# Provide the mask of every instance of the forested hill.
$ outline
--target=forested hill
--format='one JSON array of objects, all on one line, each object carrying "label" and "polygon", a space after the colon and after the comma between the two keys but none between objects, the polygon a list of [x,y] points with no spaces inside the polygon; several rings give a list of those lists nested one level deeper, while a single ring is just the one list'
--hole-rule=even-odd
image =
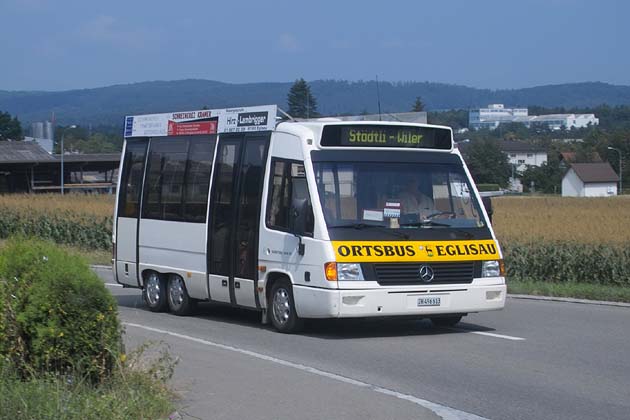
[{"label": "forested hill", "polygon": [[[230,107],[274,103],[286,109],[286,97],[293,82],[233,84],[214,81],[188,79],[190,80],[145,82],[99,88],[53,92],[29,91],[0,91],[0,109],[18,117],[23,123],[49,119],[52,111],[56,113],[58,124],[71,124],[120,125],[124,115],[189,109]],[[541,86],[531,88],[498,90],[480,89],[457,85],[423,82],[379,82],[382,112],[401,112],[410,110],[416,97],[420,96],[428,110],[463,109],[495,103],[503,103],[507,106],[524,106],[535,105],[547,107],[584,108],[603,104],[614,105],[630,104],[630,87],[594,82]],[[349,82],[345,81],[320,80],[309,82],[318,103],[318,109],[322,115],[352,114],[364,112],[375,113],[377,109],[377,90],[375,81]]]}]

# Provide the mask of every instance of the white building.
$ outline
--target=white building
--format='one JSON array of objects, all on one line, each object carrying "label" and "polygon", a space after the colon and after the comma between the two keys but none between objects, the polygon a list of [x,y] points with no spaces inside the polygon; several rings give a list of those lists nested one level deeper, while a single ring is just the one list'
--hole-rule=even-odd
[{"label": "white building", "polygon": [[469,127],[476,130],[484,128],[491,129],[496,129],[501,123],[522,123],[528,127],[533,127],[540,126],[555,130],[577,128],[585,128],[591,125],[599,125],[599,119],[593,114],[554,114],[535,116],[529,116],[527,108],[505,108],[503,104],[491,104],[486,108],[474,109],[469,111]]},{"label": "white building", "polygon": [[522,172],[529,166],[540,166],[548,160],[546,149],[528,143],[517,141],[505,140],[503,141],[499,141],[499,147],[508,157],[510,163],[518,172]]},{"label": "white building", "polygon": [[617,195],[617,182],[620,180],[608,162],[602,163],[573,163],[562,179],[562,196],[583,197],[600,197],[613,196]]},{"label": "white building", "polygon": [[469,111],[469,128],[474,130],[485,128],[494,129],[498,127],[501,122],[513,122],[516,120],[520,120],[528,116],[528,108],[505,108],[503,104],[491,104],[486,108],[474,109]]}]

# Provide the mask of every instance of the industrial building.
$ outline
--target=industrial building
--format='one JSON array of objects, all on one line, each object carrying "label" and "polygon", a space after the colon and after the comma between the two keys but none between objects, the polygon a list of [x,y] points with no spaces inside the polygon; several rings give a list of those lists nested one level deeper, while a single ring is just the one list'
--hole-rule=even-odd
[{"label": "industrial building", "polygon": [[492,130],[498,128],[500,124],[511,123],[521,123],[528,127],[543,127],[551,130],[555,130],[577,128],[585,128],[589,126],[599,124],[599,119],[593,114],[554,114],[534,116],[528,114],[528,108],[507,108],[502,104],[490,104],[487,108],[471,109],[469,112],[469,128],[475,130],[484,129],[488,129]]}]

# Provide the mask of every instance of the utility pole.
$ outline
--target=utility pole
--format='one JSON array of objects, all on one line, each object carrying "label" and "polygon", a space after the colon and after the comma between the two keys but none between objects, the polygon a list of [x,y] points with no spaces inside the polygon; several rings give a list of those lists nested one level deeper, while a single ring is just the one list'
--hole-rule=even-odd
[{"label": "utility pole", "polygon": [[622,187],[622,178],[623,174],[622,167],[622,154],[620,149],[609,146],[608,145],[607,149],[616,151],[619,155],[619,190],[618,195],[621,195],[623,190]]},{"label": "utility pole", "polygon": [[[61,194],[63,197],[64,193],[64,139],[66,131],[66,129],[65,128],[63,134],[62,132],[61,141],[61,151],[60,149],[61,155],[61,181],[60,179],[61,185]],[[67,128],[68,129],[72,129],[76,128],[76,125],[72,125]]]}]

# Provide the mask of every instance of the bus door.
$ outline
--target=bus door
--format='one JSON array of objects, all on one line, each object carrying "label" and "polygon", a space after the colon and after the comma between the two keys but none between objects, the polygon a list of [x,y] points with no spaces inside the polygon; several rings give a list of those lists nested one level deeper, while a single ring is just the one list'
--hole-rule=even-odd
[{"label": "bus door", "polygon": [[269,134],[221,134],[217,153],[208,226],[208,276],[210,296],[212,300],[221,301],[248,307],[260,307],[255,289],[257,277],[259,224],[264,171],[269,140]]},{"label": "bus door", "polygon": [[115,240],[116,248],[116,270],[115,274],[119,283],[135,286],[140,286],[138,274],[138,232],[141,200],[148,139],[139,139],[137,140],[127,141],[124,153],[123,162],[119,179],[118,206],[116,224],[116,236]]}]

